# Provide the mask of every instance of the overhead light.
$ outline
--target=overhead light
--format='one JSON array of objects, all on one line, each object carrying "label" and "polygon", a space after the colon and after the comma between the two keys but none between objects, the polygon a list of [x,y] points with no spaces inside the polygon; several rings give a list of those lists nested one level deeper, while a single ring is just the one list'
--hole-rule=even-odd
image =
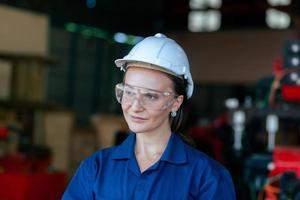
[{"label": "overhead light", "polygon": [[273,29],[286,29],[290,26],[291,22],[291,18],[290,17],[287,13],[271,8],[268,8],[266,12],[266,22],[269,27]]},{"label": "overhead light", "polygon": [[205,7],[205,5],[206,1],[204,0],[190,0],[189,3],[190,8],[193,9],[204,9]]},{"label": "overhead light", "polygon": [[222,0],[212,0],[208,1],[209,3],[209,5],[211,8],[218,9],[222,6]]},{"label": "overhead light", "polygon": [[221,15],[220,11],[214,10],[210,10],[212,11],[207,11],[206,17],[207,19],[207,30],[210,31],[215,31],[219,29],[221,25]]},{"label": "overhead light", "polygon": [[132,35],[127,34],[119,32],[114,34],[113,38],[115,42],[122,43],[130,45],[134,45],[144,39],[143,38],[143,37]]},{"label": "overhead light", "polygon": [[297,81],[298,79],[299,78],[297,73],[291,73],[290,75],[290,79],[293,81]]},{"label": "overhead light", "polygon": [[119,43],[126,43],[127,39],[128,39],[126,34],[125,33],[117,32],[119,33],[115,33],[114,36],[114,40]]},{"label": "overhead light", "polygon": [[287,67],[289,68],[291,67],[296,68],[294,67],[299,68],[300,66],[300,41],[298,40],[289,40],[285,42],[283,48],[283,67]]},{"label": "overhead light", "polygon": [[291,62],[292,66],[299,66],[300,62],[299,57],[293,57],[292,59],[291,57]]},{"label": "overhead light", "polygon": [[300,49],[299,44],[292,44],[291,47],[291,51],[294,53],[298,53]]},{"label": "overhead light", "polygon": [[229,109],[234,109],[238,108],[239,104],[239,102],[237,98],[228,98],[230,99],[226,99],[225,102],[225,106]]},{"label": "overhead light", "polygon": [[70,32],[74,32],[78,31],[79,26],[75,23],[69,22],[71,23],[67,23],[65,26],[66,30]]},{"label": "overhead light", "polygon": [[208,31],[206,32],[216,31],[220,28],[221,24],[221,15],[220,11],[214,10],[209,10],[207,11],[192,11],[189,13],[188,20],[188,29],[192,32],[203,32]]},{"label": "overhead light", "polygon": [[143,37],[139,36],[132,35],[119,32],[115,33],[116,34],[111,35],[106,31],[102,29],[96,27],[92,27],[83,25],[81,25],[71,22],[65,24],[65,28],[67,31],[75,33],[79,33],[83,36],[87,38],[93,37],[106,40],[113,40],[114,42],[121,43],[129,45],[134,45],[144,39]]},{"label": "overhead light", "polygon": [[188,29],[192,32],[200,32],[205,30],[204,26],[205,22],[205,13],[202,11],[192,11],[189,13],[188,20]]}]

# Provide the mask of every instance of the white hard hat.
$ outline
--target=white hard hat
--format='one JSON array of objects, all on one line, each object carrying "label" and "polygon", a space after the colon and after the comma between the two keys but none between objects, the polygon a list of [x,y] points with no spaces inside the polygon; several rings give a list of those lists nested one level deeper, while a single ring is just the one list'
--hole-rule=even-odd
[{"label": "white hard hat", "polygon": [[129,53],[123,59],[119,59],[115,60],[116,66],[122,68],[120,69],[125,69],[128,63],[139,62],[156,66],[172,74],[186,79],[188,84],[186,90],[187,98],[191,98],[193,91],[193,82],[192,77],[190,72],[190,68],[188,59],[183,49],[173,40],[160,33],[158,33],[154,36],[147,37],[133,47]]}]

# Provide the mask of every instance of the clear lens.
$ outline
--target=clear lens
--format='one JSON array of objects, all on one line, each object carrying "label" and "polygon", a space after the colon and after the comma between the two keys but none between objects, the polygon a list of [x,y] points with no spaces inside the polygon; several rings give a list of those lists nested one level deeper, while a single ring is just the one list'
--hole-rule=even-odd
[{"label": "clear lens", "polygon": [[116,85],[115,88],[115,93],[117,101],[121,104],[122,104],[123,89],[124,87],[122,83],[120,83]]},{"label": "clear lens", "polygon": [[163,110],[165,109],[173,103],[175,97],[176,97],[173,93],[169,92],[162,92],[145,88],[126,85],[120,83],[116,85],[115,89],[116,97],[119,103],[125,105],[132,105],[135,100],[136,100],[140,101],[138,103],[144,107],[144,108],[152,110]]}]

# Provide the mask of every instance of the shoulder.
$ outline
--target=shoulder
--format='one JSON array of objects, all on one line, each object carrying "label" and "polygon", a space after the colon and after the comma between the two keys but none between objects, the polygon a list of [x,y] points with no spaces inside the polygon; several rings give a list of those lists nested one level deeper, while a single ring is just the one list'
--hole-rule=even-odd
[{"label": "shoulder", "polygon": [[103,164],[106,164],[109,158],[115,147],[111,147],[113,148],[108,148],[100,150],[91,155],[81,162],[79,167],[78,167],[67,188],[62,199],[92,199],[92,189],[94,184],[97,179],[101,175],[101,171],[103,167]]},{"label": "shoulder", "polygon": [[81,164],[82,165],[91,169],[96,168],[100,168],[105,165],[106,166],[110,166],[113,162],[113,160],[120,159],[122,159],[130,157],[134,140],[135,140],[134,134],[130,134],[125,141],[119,145],[112,147],[105,148],[97,151],[90,156],[83,160]]},{"label": "shoulder", "polygon": [[[235,191],[233,183],[231,176],[229,172],[222,164],[211,158],[202,152],[186,144],[185,145],[187,155],[187,159],[192,168],[191,167],[192,173],[194,186],[193,191],[197,196],[201,196],[200,200],[201,199],[235,199]],[[220,194],[223,194],[221,198]]]},{"label": "shoulder", "polygon": [[229,174],[228,170],[220,163],[207,155],[204,153],[189,145],[185,144],[185,150],[186,148],[187,159],[189,163],[193,168],[194,171],[198,173],[205,175],[210,175],[213,179],[213,177],[217,179],[218,179],[223,176],[228,176]]},{"label": "shoulder", "polygon": [[81,160],[80,167],[78,167],[82,170],[87,171],[92,174],[94,174],[91,172],[97,172],[102,167],[103,163],[108,163],[111,158],[111,156],[114,151],[116,147],[108,147],[110,148],[105,148],[97,151],[83,160],[82,162]]},{"label": "shoulder", "polygon": [[89,165],[94,164],[101,164],[101,162],[105,161],[110,158],[112,154],[117,147],[107,147],[109,148],[104,148],[97,151],[92,154],[83,160],[82,163],[83,164]]}]

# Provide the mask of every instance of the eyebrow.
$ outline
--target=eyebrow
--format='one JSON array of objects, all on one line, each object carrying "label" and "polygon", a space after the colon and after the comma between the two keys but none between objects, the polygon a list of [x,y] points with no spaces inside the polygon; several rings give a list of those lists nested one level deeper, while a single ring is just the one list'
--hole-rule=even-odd
[{"label": "eyebrow", "polygon": [[163,93],[167,93],[165,92],[172,94],[174,94],[174,92],[168,91],[162,91],[154,89],[152,89],[144,87],[132,85],[125,83],[124,82],[124,86],[127,86],[132,88],[136,87],[134,88],[139,88],[149,90],[154,92]]}]

